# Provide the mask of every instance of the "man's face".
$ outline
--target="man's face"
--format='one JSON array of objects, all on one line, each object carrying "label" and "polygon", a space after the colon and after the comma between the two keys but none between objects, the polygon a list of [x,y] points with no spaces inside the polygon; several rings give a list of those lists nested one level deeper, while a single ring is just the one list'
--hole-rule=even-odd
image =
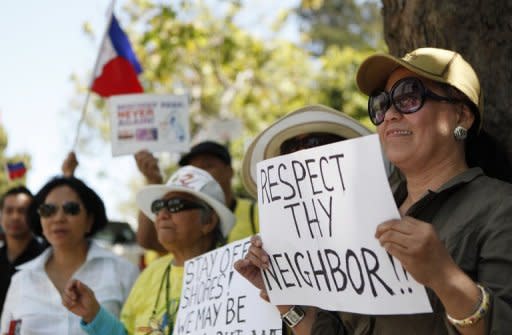
[{"label": "man's face", "polygon": [[0,216],[0,221],[5,234],[7,238],[20,239],[27,238],[31,233],[26,220],[26,211],[32,199],[29,195],[22,193],[7,196],[4,200],[4,206]]},{"label": "man's face", "polygon": [[192,157],[189,161],[189,165],[197,167],[206,171],[210,173],[215,180],[220,184],[223,190],[228,190],[231,186],[231,180],[233,176],[233,171],[231,167],[225,163],[215,155],[207,154],[199,154]]}]

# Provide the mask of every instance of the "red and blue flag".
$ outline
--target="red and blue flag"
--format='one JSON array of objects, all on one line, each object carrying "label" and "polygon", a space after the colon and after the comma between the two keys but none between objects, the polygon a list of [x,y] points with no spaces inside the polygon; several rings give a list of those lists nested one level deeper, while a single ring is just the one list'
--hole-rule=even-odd
[{"label": "red and blue flag", "polygon": [[15,162],[11,163],[7,162],[6,164],[6,168],[9,180],[13,180],[21,178],[25,175],[27,170],[25,165],[24,163],[20,161],[21,162]]},{"label": "red and blue flag", "polygon": [[98,59],[94,74],[95,78],[92,85],[91,90],[103,97],[108,97],[113,95],[135,93],[142,93],[143,89],[138,79],[138,74],[142,73],[142,68],[139,63],[135,54],[132,49],[129,39],[120,26],[115,16],[112,14],[109,28],[103,42]]}]

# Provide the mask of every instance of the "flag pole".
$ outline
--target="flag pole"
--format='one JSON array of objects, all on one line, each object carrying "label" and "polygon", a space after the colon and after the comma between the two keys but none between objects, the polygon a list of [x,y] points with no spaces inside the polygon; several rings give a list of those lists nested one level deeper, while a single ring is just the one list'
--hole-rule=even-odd
[{"label": "flag pole", "polygon": [[71,151],[75,151],[77,146],[80,133],[80,129],[85,119],[88,104],[90,99],[92,86],[95,79],[95,76],[99,63],[102,49],[106,39],[108,31],[112,21],[115,4],[116,0],[112,0],[106,14],[107,16],[107,24],[103,34],[102,39],[100,45],[100,49],[96,57],[90,82],[87,88],[87,92],[81,113],[81,116],[77,125],[75,133],[75,138],[72,146]]}]

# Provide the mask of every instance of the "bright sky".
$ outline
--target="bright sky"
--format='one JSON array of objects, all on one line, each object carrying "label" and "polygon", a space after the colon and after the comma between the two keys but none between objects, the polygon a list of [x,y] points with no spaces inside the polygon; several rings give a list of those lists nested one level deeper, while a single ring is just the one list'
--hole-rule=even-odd
[{"label": "bright sky", "polygon": [[[74,73],[82,76],[92,70],[99,46],[99,39],[92,41],[82,32],[82,23],[89,21],[96,33],[101,34],[105,28],[106,20],[105,14],[110,0],[27,0],[23,1],[4,1],[0,13],[0,40],[2,44],[2,52],[0,58],[0,120],[8,135],[7,155],[25,152],[32,156],[32,168],[28,174],[27,185],[33,192],[37,192],[51,176],[60,173],[60,166],[67,153],[71,148],[76,126],[64,115],[70,111],[70,102],[74,95],[74,88],[69,76]],[[76,172],[77,177],[82,178],[101,195],[107,206],[108,215],[112,219],[123,219],[133,224],[134,218],[121,216],[117,208],[119,201],[135,196],[125,186],[130,179],[138,175],[132,156],[111,158],[109,146],[92,156],[82,156],[77,152],[80,165]],[[286,8],[296,4],[299,0],[249,0],[245,2],[258,7],[250,9],[251,17],[243,22],[249,25],[261,26],[261,19],[270,16],[260,13],[276,13],[277,7]],[[124,1],[120,0],[116,2],[117,13]],[[122,27],[128,25],[119,18]],[[295,33],[288,30],[287,35]]]}]

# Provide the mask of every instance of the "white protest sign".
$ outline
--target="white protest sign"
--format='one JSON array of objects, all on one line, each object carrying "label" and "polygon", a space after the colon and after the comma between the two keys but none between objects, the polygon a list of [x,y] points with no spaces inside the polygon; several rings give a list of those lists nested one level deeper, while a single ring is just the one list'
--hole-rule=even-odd
[{"label": "white protest sign", "polygon": [[377,225],[387,220],[400,217],[386,177],[378,135],[372,135],[301,151],[288,155],[266,160],[257,164],[259,220],[264,247],[270,257],[271,266],[263,275],[272,304],[303,305],[313,305],[324,309],[369,314],[407,314],[432,312],[424,287],[407,274],[399,262],[389,256],[374,236]]},{"label": "white protest sign", "polygon": [[238,118],[235,118],[226,120],[220,119],[213,119],[206,122],[204,126],[196,133],[193,139],[193,142],[197,143],[208,140],[212,140],[216,141],[220,143],[225,143],[233,140],[237,138],[241,135],[243,129],[243,125],[242,121]]},{"label": "white protest sign", "polygon": [[282,335],[280,315],[276,307],[266,302],[259,297],[259,290],[238,274],[233,267],[233,263],[244,256],[250,245],[250,238],[234,242],[185,262],[183,285],[179,308],[173,334],[178,335],[278,335]]},{"label": "white protest sign", "polygon": [[128,94],[130,95],[119,95],[111,97],[108,102],[111,118],[112,155],[117,156],[127,154],[133,154],[142,149],[146,149],[152,152],[184,152],[188,150],[190,140],[188,114],[188,97],[183,95]]}]

